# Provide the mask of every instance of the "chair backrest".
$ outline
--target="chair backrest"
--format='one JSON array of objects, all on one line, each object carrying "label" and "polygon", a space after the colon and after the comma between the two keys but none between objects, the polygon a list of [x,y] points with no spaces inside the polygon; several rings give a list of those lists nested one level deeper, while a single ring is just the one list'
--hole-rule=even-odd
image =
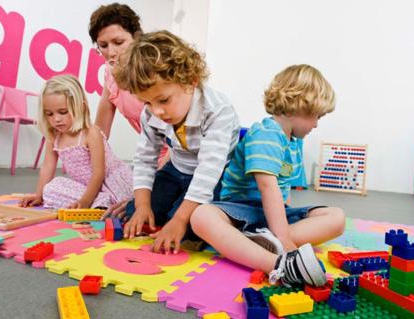
[{"label": "chair backrest", "polygon": [[38,94],[18,89],[4,86],[0,86],[0,117],[18,117],[27,118],[27,107],[28,103],[27,98],[29,96],[38,96]]}]

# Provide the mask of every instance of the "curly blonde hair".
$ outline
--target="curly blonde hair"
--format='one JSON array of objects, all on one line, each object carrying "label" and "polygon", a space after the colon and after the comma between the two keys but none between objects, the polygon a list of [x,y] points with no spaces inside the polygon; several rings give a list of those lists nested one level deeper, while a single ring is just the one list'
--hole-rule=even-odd
[{"label": "curly blonde hair", "polygon": [[203,57],[194,49],[188,44],[178,37],[167,31],[161,31],[143,34],[131,44],[126,54],[121,60],[121,65],[114,70],[114,77],[119,87],[132,93],[145,91],[157,83],[157,81],[162,80],[183,85],[191,85],[195,84],[201,88],[208,75],[207,67]]},{"label": "curly blonde hair", "polygon": [[319,71],[315,68],[309,65],[301,64],[303,65],[292,65],[276,75],[273,79],[269,87],[264,94],[264,102],[267,113],[274,115],[303,115],[308,116],[317,115],[320,117],[333,111],[335,107],[335,94],[331,86]]},{"label": "curly blonde hair", "polygon": [[65,95],[68,111],[73,120],[72,126],[70,131],[74,133],[91,126],[90,113],[87,100],[86,95],[78,79],[72,75],[66,74],[64,75],[58,75],[51,78],[46,82],[40,94],[38,114],[38,125],[42,133],[48,141],[52,140],[55,135],[55,130],[50,124],[45,115],[44,108],[44,97],[47,95]]}]

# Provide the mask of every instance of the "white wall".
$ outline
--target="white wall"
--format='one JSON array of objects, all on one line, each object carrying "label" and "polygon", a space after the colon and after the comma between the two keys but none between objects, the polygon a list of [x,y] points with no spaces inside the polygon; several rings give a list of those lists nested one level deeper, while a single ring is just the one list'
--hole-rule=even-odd
[{"label": "white wall", "polygon": [[[124,2],[129,4],[141,14],[145,31],[160,28],[169,29],[196,45],[198,49],[206,53],[211,73],[210,84],[228,95],[234,103],[244,126],[248,126],[266,116],[262,102],[263,91],[268,85],[272,76],[290,64],[308,63],[320,69],[336,90],[337,96],[337,110],[322,119],[318,128],[305,140],[305,164],[309,180],[314,163],[318,160],[320,141],[359,144],[368,144],[367,189],[412,193],[414,176],[414,127],[413,123],[414,115],[412,75],[414,71],[414,2],[407,0],[390,1],[324,0],[307,1],[303,0],[284,1],[278,0],[239,1],[233,0],[138,0]],[[27,20],[20,65],[18,87],[38,91],[43,82],[31,67],[28,57],[28,47],[31,39],[38,30],[51,27],[64,33],[69,38],[78,40],[83,44],[85,54],[80,77],[84,76],[87,50],[91,47],[87,32],[88,16],[101,3],[108,3],[112,1],[86,1],[76,0],[69,3],[50,1],[23,1],[3,0],[1,6],[7,11],[17,11]],[[118,116],[109,142],[121,158],[128,160],[133,157],[135,134],[123,118]],[[18,166],[27,166],[33,162],[39,136],[29,137],[36,130],[23,129],[18,157]],[[0,123],[0,144],[3,148],[0,154],[0,166],[8,167],[11,148],[11,126]],[[64,65],[58,53],[58,48],[50,48],[51,60]],[[94,118],[98,97],[95,93],[90,98]],[[3,36],[0,24],[0,43]]]},{"label": "white wall", "polygon": [[[90,14],[101,5],[111,3],[115,1],[85,1],[81,0],[63,1],[42,0],[38,1],[24,1],[2,0],[0,5],[7,13],[16,12],[23,16],[25,23],[23,42],[18,73],[18,79],[16,87],[39,93],[44,81],[36,72],[29,59],[29,47],[34,35],[41,30],[51,28],[63,33],[70,41],[77,40],[82,44],[82,57],[79,78],[83,85],[85,81],[89,50],[93,47],[88,34],[88,26]],[[158,29],[171,29],[174,4],[174,0],[125,0],[121,2],[127,4],[140,15],[144,31],[152,31]],[[117,113],[109,142],[118,156],[126,160],[131,160],[135,149],[136,134],[125,119]],[[37,129],[32,126],[20,126],[20,139],[17,157],[17,166],[22,167],[32,165],[38,148],[41,136]],[[2,148],[0,155],[0,167],[9,167],[10,163],[12,143],[12,124],[0,122],[0,144]],[[46,52],[46,59],[49,66],[57,71],[65,68],[67,61],[66,51],[59,45],[50,45]],[[99,94],[87,94],[92,112],[92,118],[94,120],[99,99]],[[31,101],[31,114],[36,115],[37,109],[36,101]],[[0,44],[4,41],[4,30],[0,22]],[[103,79],[103,67],[99,71],[101,80]]]},{"label": "white wall", "polygon": [[305,141],[305,164],[309,179],[313,164],[318,161],[319,145],[321,141],[357,144],[368,144],[367,189],[409,193],[413,193],[414,167],[414,102],[413,95],[414,53],[414,2],[407,0],[392,1],[378,0],[356,1],[307,0],[285,1],[259,0],[255,1],[211,0],[207,57],[212,74],[210,84],[224,92],[230,97],[239,112],[243,125],[247,126],[265,116],[262,100],[263,92],[273,76],[287,66],[292,64],[307,63],[319,68],[337,92],[337,110],[321,120],[319,126]]}]

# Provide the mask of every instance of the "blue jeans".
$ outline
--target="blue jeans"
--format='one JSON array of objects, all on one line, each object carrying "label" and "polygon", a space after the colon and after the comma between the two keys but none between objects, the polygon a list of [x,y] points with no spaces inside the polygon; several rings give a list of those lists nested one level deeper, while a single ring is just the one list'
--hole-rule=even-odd
[{"label": "blue jeans", "polygon": [[[157,226],[163,226],[173,217],[176,211],[183,201],[192,179],[193,175],[184,174],[177,170],[171,162],[170,160],[163,168],[156,172],[153,186],[151,194],[151,207],[154,214],[155,222]],[[135,209],[134,200],[131,200],[128,204],[126,210],[126,216],[128,220],[134,213]],[[200,240],[192,231],[190,226],[188,224],[187,233],[185,238],[193,240]],[[218,200],[219,198],[221,187],[221,178],[214,190],[214,200]]]}]

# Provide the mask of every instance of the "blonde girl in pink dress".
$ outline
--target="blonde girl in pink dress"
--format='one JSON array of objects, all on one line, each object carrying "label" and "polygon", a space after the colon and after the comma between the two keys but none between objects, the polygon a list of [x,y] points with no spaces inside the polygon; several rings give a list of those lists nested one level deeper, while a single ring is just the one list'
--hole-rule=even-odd
[{"label": "blonde girl in pink dress", "polygon": [[[40,173],[36,194],[26,196],[22,202],[22,206],[33,206],[42,204],[46,207],[55,208],[86,208],[107,207],[132,197],[132,171],[126,164],[115,156],[110,147],[104,134],[98,127],[91,124],[87,100],[84,92],[79,82],[73,75],[60,75],[52,78],[46,82],[41,94],[39,112],[39,126],[47,141],[45,158]],[[58,159],[62,161],[68,177],[55,177],[55,173]]]}]

